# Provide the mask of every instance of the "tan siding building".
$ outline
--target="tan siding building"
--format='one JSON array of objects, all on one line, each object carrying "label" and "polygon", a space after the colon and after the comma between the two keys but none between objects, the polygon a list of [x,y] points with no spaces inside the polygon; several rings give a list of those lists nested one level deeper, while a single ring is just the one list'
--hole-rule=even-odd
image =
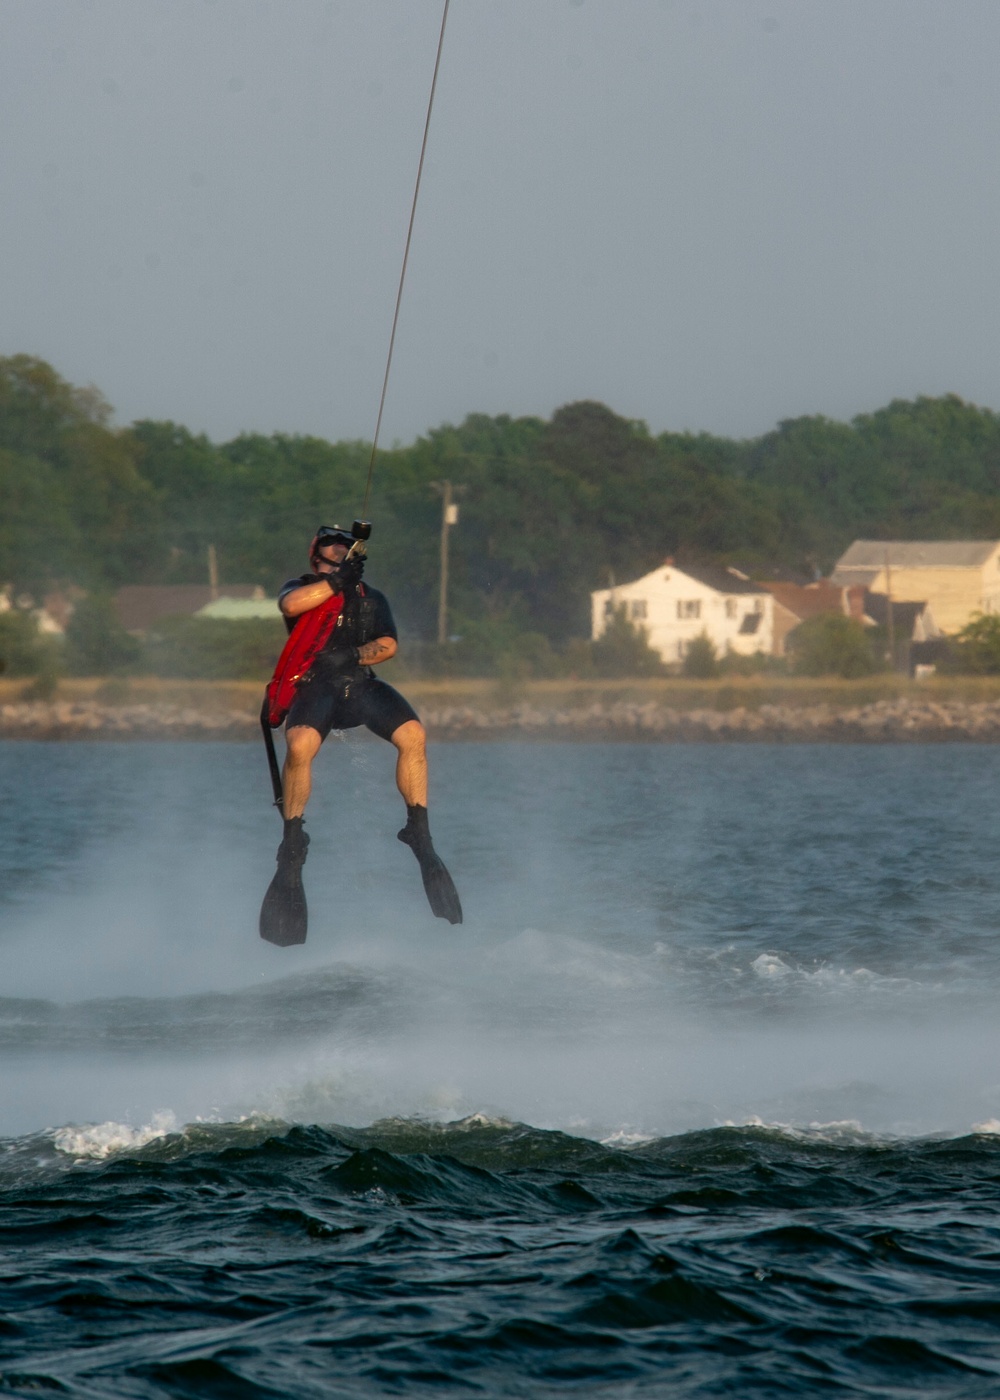
[{"label": "tan siding building", "polygon": [[877,593],[889,595],[894,601],[927,602],[938,627],[947,635],[960,631],[976,613],[1000,613],[1000,541],[934,541],[928,542],[856,540],[838,561],[830,580],[843,587],[861,586]]}]

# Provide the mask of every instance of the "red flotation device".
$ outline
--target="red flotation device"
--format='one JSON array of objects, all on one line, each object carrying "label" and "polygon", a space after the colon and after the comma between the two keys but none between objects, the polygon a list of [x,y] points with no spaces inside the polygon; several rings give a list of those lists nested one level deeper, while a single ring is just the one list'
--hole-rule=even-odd
[{"label": "red flotation device", "polygon": [[331,594],[327,600],[299,617],[281,653],[272,678],[267,688],[265,705],[267,721],[271,728],[277,728],[283,723],[294,700],[297,688],[328,640],[344,605],[344,594]]}]

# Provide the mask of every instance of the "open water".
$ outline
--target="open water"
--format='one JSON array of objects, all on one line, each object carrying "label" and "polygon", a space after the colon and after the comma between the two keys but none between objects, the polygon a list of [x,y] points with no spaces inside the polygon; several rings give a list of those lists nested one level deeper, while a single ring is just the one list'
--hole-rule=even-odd
[{"label": "open water", "polygon": [[0,744],[0,1394],[124,1397],[590,1396],[1000,1396],[1000,749],[977,747],[448,745],[433,752],[432,828],[464,898],[466,925],[455,930],[429,916],[411,853],[393,839],[401,817],[388,746],[355,738],[325,747],[309,822],[310,942],[299,950],[260,944],[255,921],[279,834],[261,752],[246,745]]}]

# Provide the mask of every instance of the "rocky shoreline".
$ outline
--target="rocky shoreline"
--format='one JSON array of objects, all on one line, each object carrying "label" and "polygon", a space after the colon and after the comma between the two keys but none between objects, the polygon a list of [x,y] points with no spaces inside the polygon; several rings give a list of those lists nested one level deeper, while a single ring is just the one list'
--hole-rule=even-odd
[{"label": "rocky shoreline", "polygon": [[[865,705],[774,704],[726,709],[672,707],[657,701],[551,706],[530,702],[490,705],[425,704],[420,708],[430,735],[437,740],[533,739],[574,741],[721,742],[1000,742],[1000,701],[927,700],[909,697],[874,701]],[[244,709],[198,708],[167,703],[109,704],[93,700],[19,701],[0,704],[0,738],[44,740],[253,740],[260,734],[257,715]]]}]

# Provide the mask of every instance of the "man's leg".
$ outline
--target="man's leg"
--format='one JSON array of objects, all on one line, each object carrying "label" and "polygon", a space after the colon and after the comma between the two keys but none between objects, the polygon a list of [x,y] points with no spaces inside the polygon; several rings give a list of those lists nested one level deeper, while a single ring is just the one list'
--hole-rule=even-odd
[{"label": "man's leg", "polygon": [[283,773],[283,837],[277,853],[277,870],[265,896],[260,919],[260,935],[270,942],[283,946],[303,943],[307,935],[307,905],[302,883],[302,869],[307,857],[309,837],[303,828],[303,813],[311,791],[311,764],[322,743],[322,735],[310,726],[296,725],[286,731],[287,750]]},{"label": "man's leg", "polygon": [[319,732],[309,726],[297,725],[286,731],[287,750],[283,771],[283,783],[284,795],[283,810],[286,821],[302,817],[311,793],[311,767],[323,741]]},{"label": "man's leg", "polygon": [[397,748],[396,782],[400,793],[408,807],[421,806],[426,809],[428,793],[428,774],[426,752],[426,733],[419,720],[409,720],[398,727],[390,736],[390,741]]},{"label": "man's leg", "polygon": [[462,911],[460,901],[448,871],[434,849],[429,830],[427,807],[428,783],[425,730],[418,720],[408,720],[393,731],[389,739],[397,749],[396,783],[407,807],[407,823],[398,834],[398,839],[411,847],[417,857],[426,894],[434,914],[454,924],[462,923]]}]

